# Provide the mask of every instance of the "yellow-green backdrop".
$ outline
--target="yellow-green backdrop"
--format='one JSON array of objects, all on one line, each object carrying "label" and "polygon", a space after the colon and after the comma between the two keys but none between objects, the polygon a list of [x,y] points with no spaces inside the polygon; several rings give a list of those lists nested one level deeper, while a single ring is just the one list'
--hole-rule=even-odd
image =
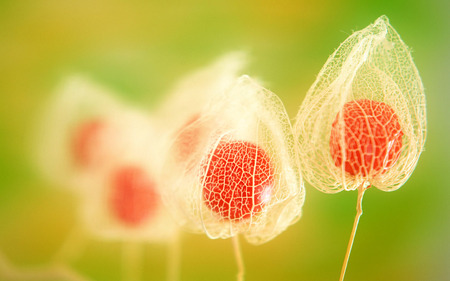
[{"label": "yellow-green backdrop", "polygon": [[[450,280],[450,148],[449,79],[450,67],[450,2],[441,0],[313,1],[233,1],[153,1],[85,0],[73,1],[57,0],[39,1],[31,0],[13,1],[1,0],[0,5],[0,248],[11,261],[20,266],[45,264],[63,241],[76,221],[76,202],[69,194],[51,186],[39,177],[30,161],[29,137],[39,110],[61,79],[73,73],[81,73],[121,94],[124,99],[137,102],[150,111],[154,109],[178,78],[229,51],[246,50],[252,58],[245,72],[265,81],[265,86],[280,96],[292,118],[326,59],[341,42],[354,31],[365,27],[384,13],[410,48],[426,89],[429,131],[425,150],[414,173],[403,187],[390,194],[372,188],[365,196],[364,209],[345,280]],[[260,246],[242,245],[248,280],[337,280],[355,213],[356,192],[343,192],[333,195],[324,194],[307,185],[307,196],[302,219],[272,241]],[[235,280],[236,269],[230,240],[210,240],[203,235],[183,234],[182,241],[181,280]],[[94,280],[120,280],[121,251],[119,243],[89,241],[81,257],[71,264],[78,271]],[[145,245],[145,258],[142,264],[144,280],[165,280],[166,245]]]}]

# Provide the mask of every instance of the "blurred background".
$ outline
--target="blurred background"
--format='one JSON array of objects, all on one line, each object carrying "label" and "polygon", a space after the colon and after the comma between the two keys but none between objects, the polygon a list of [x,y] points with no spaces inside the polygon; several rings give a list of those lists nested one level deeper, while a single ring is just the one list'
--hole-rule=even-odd
[{"label": "blurred background", "polygon": [[[288,1],[154,1],[84,0],[12,1],[2,0],[0,7],[0,248],[10,261],[22,267],[46,264],[67,237],[77,220],[77,203],[70,193],[52,186],[40,177],[30,160],[30,136],[42,105],[64,78],[73,73],[81,73],[151,112],[181,76],[212,61],[228,51],[243,50],[250,54],[250,63],[244,71],[265,81],[265,86],[280,96],[290,116],[294,117],[308,89],[328,57],[352,32],[366,27],[382,14],[387,14],[391,23],[411,50],[426,89],[429,130],[425,150],[412,176],[402,188],[392,193],[371,189],[365,195],[362,216],[345,280],[448,280],[450,276],[450,148],[449,96],[450,50],[450,2],[441,0],[384,1]],[[343,192],[333,195],[324,194],[307,185],[307,196],[302,219],[272,241],[260,246],[254,246],[242,241],[247,280],[338,280],[355,213],[357,192]],[[210,240],[203,235],[182,234],[181,280],[235,280],[236,268],[231,240]],[[120,280],[121,244],[89,240],[82,255],[69,265],[92,280]],[[167,244],[147,244],[145,248],[142,280],[165,280]]]}]

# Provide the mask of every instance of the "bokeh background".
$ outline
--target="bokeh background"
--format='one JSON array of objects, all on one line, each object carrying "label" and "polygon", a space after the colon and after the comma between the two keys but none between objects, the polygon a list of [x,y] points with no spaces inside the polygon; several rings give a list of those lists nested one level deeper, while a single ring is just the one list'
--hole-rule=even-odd
[{"label": "bokeh background", "polygon": [[[245,72],[265,81],[265,86],[280,96],[292,118],[326,59],[340,43],[354,31],[365,27],[384,13],[410,48],[426,89],[429,131],[425,150],[411,178],[398,192],[386,193],[373,188],[367,192],[363,204],[364,209],[345,280],[449,280],[450,276],[450,118],[449,78],[450,68],[450,2],[442,0],[312,1],[155,1],[83,0],[13,1],[1,0],[0,5],[0,249],[11,261],[20,266],[44,265],[65,239],[76,221],[76,202],[70,194],[52,186],[40,177],[30,160],[30,136],[40,109],[60,81],[72,73],[81,73],[120,94],[122,98],[138,104],[150,112],[155,109],[178,78],[229,51],[242,50],[249,52],[250,62]],[[242,245],[248,280],[338,280],[340,270],[355,213],[356,192],[344,192],[327,196],[307,184],[307,196],[302,219],[272,241],[260,246]],[[236,267],[230,240],[209,240],[204,235],[183,234],[182,242],[181,280],[235,280]],[[83,253],[71,266],[93,280],[120,280],[121,244],[89,240]],[[145,246],[145,259],[142,264],[143,280],[165,280],[167,245],[149,245]]]}]

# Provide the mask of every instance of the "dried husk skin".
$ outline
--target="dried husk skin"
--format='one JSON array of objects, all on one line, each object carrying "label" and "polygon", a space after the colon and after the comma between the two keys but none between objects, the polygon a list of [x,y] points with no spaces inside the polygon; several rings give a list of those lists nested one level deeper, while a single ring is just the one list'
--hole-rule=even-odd
[{"label": "dried husk skin", "polygon": [[[149,114],[121,100],[111,91],[80,75],[74,75],[64,80],[43,108],[41,117],[37,122],[33,150],[33,159],[40,174],[54,186],[69,189],[79,200],[77,210],[82,228],[90,235],[107,240],[130,241],[161,242],[169,240],[175,233],[175,226],[161,203],[154,206],[154,215],[143,223],[136,227],[131,227],[119,221],[111,211],[111,207],[108,202],[112,187],[112,176],[118,170],[124,167],[139,167],[148,178],[155,182],[155,188],[159,188],[159,172],[160,161],[155,161],[161,158],[158,149],[158,141],[159,133],[156,129],[155,122]],[[78,128],[83,124],[92,120],[99,121],[110,129],[104,140],[96,150],[108,149],[104,160],[99,164],[83,166],[75,163],[72,148],[72,142]]]},{"label": "dried husk skin", "polygon": [[[365,187],[374,186],[384,191],[393,191],[402,186],[412,173],[423,150],[426,136],[426,104],[423,85],[408,48],[390,24],[387,16],[381,16],[375,22],[364,29],[356,32],[346,39],[328,59],[308,93],[298,112],[294,128],[296,137],[298,141],[298,151],[301,168],[305,180],[318,189],[327,193],[333,193],[345,190],[354,190],[361,186]],[[330,136],[333,121],[337,119],[343,123],[341,111],[346,102],[367,99],[385,103],[393,109],[398,117],[403,133],[401,154],[395,164],[383,173],[375,175],[359,175],[353,176],[345,172],[343,165],[336,166],[330,154]],[[341,155],[344,160],[346,155]]]},{"label": "dried husk skin", "polygon": [[[209,238],[227,238],[240,234],[244,235],[250,243],[259,244],[269,241],[299,219],[301,215],[301,210],[304,200],[304,186],[299,170],[298,159],[295,153],[295,141],[289,119],[283,105],[277,96],[259,85],[247,76],[242,76],[232,85],[221,94],[211,99],[210,103],[204,107],[197,120],[187,126],[184,130],[189,131],[201,132],[195,148],[185,160],[181,161],[173,154],[177,149],[170,149],[168,160],[165,168],[166,192],[170,192],[166,198],[166,202],[180,225],[186,230],[199,233],[204,232]],[[249,142],[263,149],[270,158],[274,171],[274,186],[270,199],[261,211],[253,214],[248,218],[240,220],[234,220],[224,219],[207,205],[202,194],[206,172],[205,166],[218,144],[223,141],[240,141]],[[174,145],[179,142],[175,138]],[[184,136],[182,131],[179,136]]]}]

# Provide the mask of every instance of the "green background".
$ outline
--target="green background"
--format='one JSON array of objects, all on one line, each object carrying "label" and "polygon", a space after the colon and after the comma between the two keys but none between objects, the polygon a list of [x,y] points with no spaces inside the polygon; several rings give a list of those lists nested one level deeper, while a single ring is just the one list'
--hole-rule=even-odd
[{"label": "green background", "polygon": [[[73,73],[81,73],[121,94],[124,99],[137,102],[151,112],[181,75],[207,64],[227,51],[244,50],[250,54],[250,63],[245,72],[266,82],[265,86],[281,97],[292,119],[323,64],[336,47],[354,31],[364,28],[384,13],[410,48],[426,89],[429,128],[426,147],[412,176],[402,188],[390,194],[371,188],[364,197],[364,214],[361,219],[345,280],[448,280],[450,276],[450,148],[449,94],[450,34],[450,2],[442,0],[382,1],[286,1],[122,1],[114,0],[44,1],[26,0],[21,1],[0,1],[0,248],[11,261],[20,266],[46,264],[64,240],[77,220],[76,212],[77,204],[70,194],[51,186],[39,177],[30,162],[30,135],[42,104],[62,79]],[[337,280],[355,214],[356,192],[343,192],[333,195],[324,194],[307,185],[307,196],[302,219],[273,240],[261,246],[242,245],[248,280]],[[230,240],[209,240],[203,235],[183,234],[182,242],[181,280],[235,280],[236,267]],[[93,280],[120,280],[121,244],[89,240],[83,253],[71,266]],[[143,280],[165,280],[167,245],[150,244],[145,246],[145,258],[142,263]]]}]

